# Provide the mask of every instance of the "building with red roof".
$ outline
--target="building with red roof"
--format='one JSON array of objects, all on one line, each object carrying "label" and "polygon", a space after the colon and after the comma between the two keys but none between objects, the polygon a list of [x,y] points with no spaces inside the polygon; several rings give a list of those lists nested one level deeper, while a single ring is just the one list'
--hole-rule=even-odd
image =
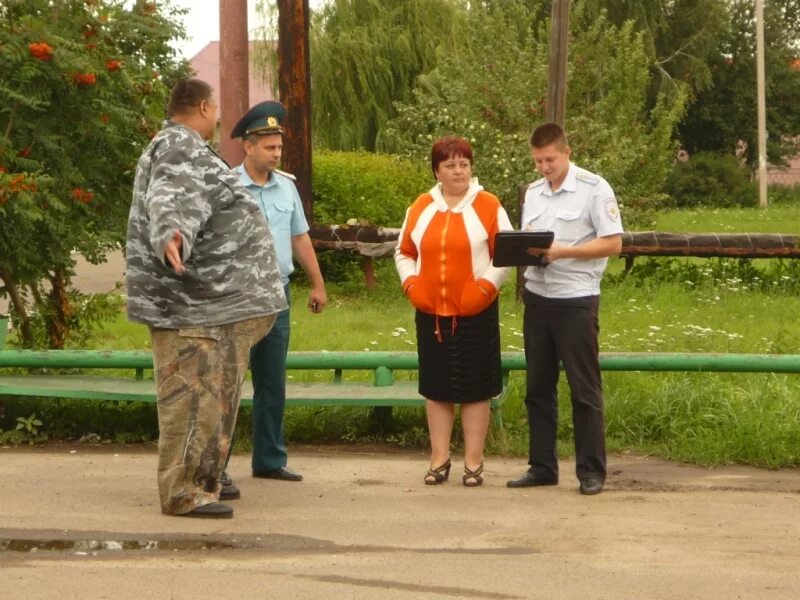
[{"label": "building with red roof", "polygon": [[[190,66],[195,72],[196,77],[212,85],[218,97],[220,90],[220,41],[212,41],[189,60]],[[257,103],[268,100],[275,100],[275,94],[273,94],[271,81],[264,81],[256,72],[252,64],[252,59],[255,47],[259,42],[249,41],[250,58],[249,81],[249,105],[252,106]],[[221,112],[218,116],[222,118]]]}]

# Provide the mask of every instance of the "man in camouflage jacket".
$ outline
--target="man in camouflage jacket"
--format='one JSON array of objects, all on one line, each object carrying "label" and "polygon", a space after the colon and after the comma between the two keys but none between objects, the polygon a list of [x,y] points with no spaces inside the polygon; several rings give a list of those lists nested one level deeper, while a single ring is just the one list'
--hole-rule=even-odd
[{"label": "man in camouflage jacket", "polygon": [[219,479],[228,454],[251,345],[263,337],[273,325],[277,313],[287,307],[270,232],[260,208],[227,165],[205,142],[215,133],[217,107],[210,85],[192,78],[179,83],[172,92],[168,109],[169,120],[146,148],[137,165],[127,239],[127,286],[129,319],[150,326],[157,391],[159,430],[158,482],[162,512],[166,514],[213,518],[233,517],[232,508],[218,502],[221,487]]}]

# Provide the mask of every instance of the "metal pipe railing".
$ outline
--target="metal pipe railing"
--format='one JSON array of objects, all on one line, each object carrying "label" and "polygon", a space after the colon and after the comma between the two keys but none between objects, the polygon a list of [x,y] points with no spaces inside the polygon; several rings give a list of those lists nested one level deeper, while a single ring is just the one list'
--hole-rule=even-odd
[{"label": "metal pipe railing", "polygon": [[[604,352],[600,354],[600,367],[606,371],[677,371],[700,372],[800,373],[800,354],[739,354],[705,353]],[[113,368],[152,369],[152,353],[144,351],[51,350],[47,351],[13,350],[0,350],[0,367],[35,368]],[[316,352],[290,352],[287,361],[288,369],[377,369],[383,367],[395,370],[414,370],[418,368],[417,354],[413,352],[360,352],[344,351]],[[525,370],[525,356],[521,351],[502,354],[502,362],[504,370]]]}]

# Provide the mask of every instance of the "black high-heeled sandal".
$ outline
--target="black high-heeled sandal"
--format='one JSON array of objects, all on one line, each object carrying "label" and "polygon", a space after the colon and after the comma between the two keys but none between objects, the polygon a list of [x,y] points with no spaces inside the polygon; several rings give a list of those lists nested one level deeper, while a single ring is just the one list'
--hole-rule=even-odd
[{"label": "black high-heeled sandal", "polygon": [[484,480],[482,474],[484,469],[484,465],[482,462],[477,469],[473,470],[469,469],[465,464],[464,469],[464,474],[462,478],[463,485],[467,487],[474,487],[481,486]]},{"label": "black high-heeled sandal", "polygon": [[451,461],[449,457],[448,460],[440,466],[435,469],[429,468],[424,478],[424,483],[427,485],[437,485],[443,483],[448,480],[451,467]]}]

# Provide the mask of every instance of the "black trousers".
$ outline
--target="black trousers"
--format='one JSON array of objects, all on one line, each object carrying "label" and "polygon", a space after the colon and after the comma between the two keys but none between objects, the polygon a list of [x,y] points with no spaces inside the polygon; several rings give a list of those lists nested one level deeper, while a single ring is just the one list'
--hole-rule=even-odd
[{"label": "black trousers", "polygon": [[606,481],[606,461],[602,387],[598,353],[598,320],[599,296],[562,299],[545,298],[525,290],[524,295],[525,308],[523,329],[527,369],[526,405],[530,432],[529,449],[530,472],[539,479],[558,479],[558,467],[556,447],[558,416],[557,386],[559,377],[559,360],[563,363],[571,392],[576,458],[576,473],[579,480],[591,477]]}]

